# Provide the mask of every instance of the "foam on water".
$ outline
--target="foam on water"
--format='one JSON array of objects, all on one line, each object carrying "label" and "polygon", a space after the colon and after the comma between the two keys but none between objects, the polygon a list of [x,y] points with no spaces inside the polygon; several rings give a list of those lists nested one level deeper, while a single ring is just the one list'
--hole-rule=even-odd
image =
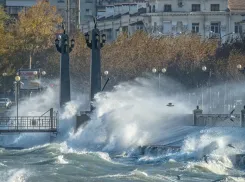
[{"label": "foam on water", "polygon": [[3,181],[8,182],[26,182],[29,177],[30,177],[31,173],[27,169],[23,168],[21,169],[11,169],[7,171],[5,171],[5,170],[0,173],[1,174],[0,179],[0,181],[5,182]]},{"label": "foam on water", "polygon": [[63,155],[59,155],[57,158],[56,163],[61,164],[67,164],[70,163],[66,160],[65,160]]}]

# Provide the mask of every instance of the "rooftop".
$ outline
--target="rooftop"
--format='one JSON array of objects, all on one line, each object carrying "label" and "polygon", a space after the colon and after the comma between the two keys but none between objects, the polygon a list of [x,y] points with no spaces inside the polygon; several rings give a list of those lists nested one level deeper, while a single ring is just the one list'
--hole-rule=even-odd
[{"label": "rooftop", "polygon": [[245,0],[228,0],[228,8],[229,8],[231,12],[244,12],[245,14]]}]

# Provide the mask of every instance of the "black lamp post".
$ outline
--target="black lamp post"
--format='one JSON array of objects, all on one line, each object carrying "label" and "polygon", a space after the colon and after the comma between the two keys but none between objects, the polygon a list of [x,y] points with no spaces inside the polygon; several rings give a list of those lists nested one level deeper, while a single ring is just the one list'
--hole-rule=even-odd
[{"label": "black lamp post", "polygon": [[208,72],[209,76],[208,80],[209,94],[209,113],[211,113],[212,109],[211,111],[212,103],[211,105],[212,101],[211,86],[211,82],[212,70],[210,69],[208,70],[206,66],[202,66],[202,71],[207,72]]},{"label": "black lamp post", "polygon": [[16,101],[17,115],[17,126],[16,124],[17,127],[17,131],[18,129],[18,103],[19,97],[18,99],[19,93],[20,79],[21,79],[20,76],[17,75],[15,78],[16,84],[15,82],[16,86],[16,93],[17,91],[16,96]]},{"label": "black lamp post", "polygon": [[92,56],[91,63],[90,81],[91,83],[90,98],[91,102],[94,98],[94,95],[99,92],[101,91],[101,63],[100,50],[104,45],[106,41],[106,35],[104,34],[100,35],[100,32],[98,28],[97,30],[97,24],[95,18],[94,19],[94,28],[92,31],[92,41],[90,41],[90,36],[87,32],[85,35],[86,42],[87,46],[91,49]]},{"label": "black lamp post", "polygon": [[64,25],[62,25],[63,30],[64,30],[63,34],[60,35],[59,39],[56,39],[55,42],[56,48],[59,53],[61,53],[60,60],[60,107],[63,107],[65,103],[69,102],[71,98],[70,93],[70,80],[69,61],[69,54],[72,50],[74,47],[75,43],[74,39],[72,39],[69,47],[69,37],[66,33],[64,27]]},{"label": "black lamp post", "polygon": [[3,77],[3,85],[4,97],[6,97],[6,92],[5,89],[6,91],[5,86],[5,78],[7,75],[8,74],[4,72],[2,75]]}]

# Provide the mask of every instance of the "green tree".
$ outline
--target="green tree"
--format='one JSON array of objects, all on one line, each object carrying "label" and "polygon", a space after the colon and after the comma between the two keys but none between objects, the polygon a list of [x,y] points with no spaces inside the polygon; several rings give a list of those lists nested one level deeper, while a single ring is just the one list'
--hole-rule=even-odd
[{"label": "green tree", "polygon": [[40,1],[35,5],[26,10],[21,11],[18,16],[18,20],[16,21],[15,28],[15,33],[16,43],[20,50],[28,52],[29,56],[29,68],[31,68],[32,62],[32,58],[36,53],[44,50],[50,48],[53,44],[53,40],[55,35],[57,31],[57,26],[62,22],[62,18],[57,12],[55,6],[51,6],[49,2],[45,1]]}]

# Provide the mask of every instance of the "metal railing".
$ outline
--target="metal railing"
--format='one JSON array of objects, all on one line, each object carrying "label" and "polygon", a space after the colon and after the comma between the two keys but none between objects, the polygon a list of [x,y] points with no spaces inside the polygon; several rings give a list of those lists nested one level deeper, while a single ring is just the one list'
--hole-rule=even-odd
[{"label": "metal railing", "polygon": [[0,117],[0,133],[7,132],[57,132],[58,126],[58,113],[54,113],[53,110],[54,109],[51,109],[49,110],[50,114],[49,116],[19,116],[18,118],[14,116],[13,117],[9,117],[3,116],[5,117]]}]

